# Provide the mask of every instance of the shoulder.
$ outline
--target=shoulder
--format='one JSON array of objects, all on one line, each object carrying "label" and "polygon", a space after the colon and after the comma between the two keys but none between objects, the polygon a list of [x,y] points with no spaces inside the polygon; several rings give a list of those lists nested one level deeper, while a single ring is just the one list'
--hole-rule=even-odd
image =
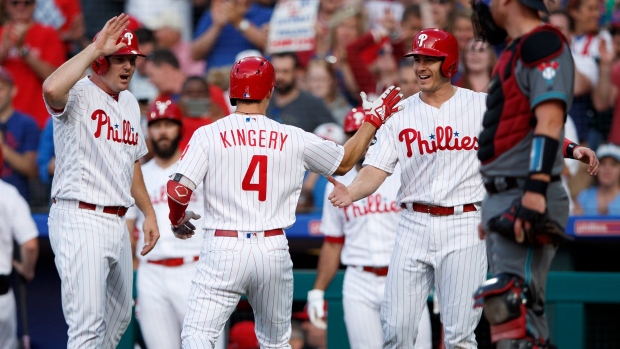
[{"label": "shoulder", "polygon": [[534,66],[543,61],[555,58],[564,52],[566,47],[566,42],[559,30],[549,25],[542,25],[531,33],[525,36],[519,46],[520,48],[521,59],[526,66]]}]

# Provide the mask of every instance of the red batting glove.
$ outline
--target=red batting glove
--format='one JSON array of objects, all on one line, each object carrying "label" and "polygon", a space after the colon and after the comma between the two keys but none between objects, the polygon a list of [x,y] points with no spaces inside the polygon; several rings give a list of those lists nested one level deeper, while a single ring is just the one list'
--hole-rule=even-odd
[{"label": "red batting glove", "polygon": [[372,102],[368,102],[366,92],[361,92],[360,94],[365,115],[364,121],[368,122],[378,129],[384,124],[391,115],[396,112],[402,110],[403,106],[395,106],[402,100],[403,96],[400,92],[400,88],[398,87],[391,86],[385,90],[379,98]]}]

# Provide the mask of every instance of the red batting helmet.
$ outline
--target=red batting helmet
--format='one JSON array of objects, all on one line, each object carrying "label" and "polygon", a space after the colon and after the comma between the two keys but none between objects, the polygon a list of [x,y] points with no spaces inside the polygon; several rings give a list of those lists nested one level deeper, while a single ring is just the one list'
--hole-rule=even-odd
[{"label": "red batting helmet", "polygon": [[450,78],[455,75],[458,69],[459,55],[458,44],[454,36],[448,32],[440,29],[424,29],[417,34],[413,40],[411,52],[407,53],[405,56],[421,55],[435,57],[443,57],[443,62],[441,66],[441,70],[444,76]]},{"label": "red batting helmet", "polygon": [[175,121],[182,125],[182,118],[183,118],[181,110],[175,103],[168,99],[160,99],[162,100],[157,100],[152,103],[149,109],[148,118],[148,122],[149,126],[152,122],[159,120],[165,119]]},{"label": "red batting helmet", "polygon": [[275,70],[269,61],[261,57],[253,56],[239,59],[232,67],[230,75],[229,97],[232,105],[236,106],[236,99],[257,100],[261,100],[265,98],[275,85]]},{"label": "red batting helmet", "polygon": [[348,112],[344,119],[344,132],[349,133],[356,132],[361,126],[364,120],[365,116],[364,112],[362,108],[354,108]]},{"label": "red batting helmet", "polygon": [[[121,42],[127,45],[114,53],[109,56],[133,55],[146,56],[138,50],[139,45],[137,37],[134,33],[127,29],[125,29],[118,39],[117,44],[121,43]],[[91,66],[94,72],[99,75],[102,75],[106,73],[109,67],[109,63],[105,56],[100,56],[93,62]],[[99,33],[97,33],[93,39],[93,43],[95,41]]]}]

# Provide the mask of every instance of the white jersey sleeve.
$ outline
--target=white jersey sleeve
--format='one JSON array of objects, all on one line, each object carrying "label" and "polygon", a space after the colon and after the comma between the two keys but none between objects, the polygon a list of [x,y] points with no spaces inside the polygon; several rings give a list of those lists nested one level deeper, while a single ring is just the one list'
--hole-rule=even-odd
[{"label": "white jersey sleeve", "polygon": [[35,223],[31,215],[30,209],[26,201],[19,193],[15,187],[1,180],[0,181],[0,191],[3,195],[3,199],[0,203],[0,220],[2,223],[0,226],[0,274],[6,275],[10,274],[12,269],[13,247],[13,239],[20,245],[38,236],[39,234]]},{"label": "white jersey sleeve", "polygon": [[369,149],[364,162],[364,166],[369,165],[380,169],[390,174],[392,174],[398,161],[398,153],[394,138],[392,135],[394,126],[390,118],[378,131],[376,135],[376,143],[372,146]]},{"label": "white jersey sleeve", "polygon": [[69,97],[64,109],[60,110],[52,108],[43,97],[44,101],[47,110],[50,114],[53,117],[67,123],[74,124],[77,120],[83,114],[78,111],[85,109],[81,103],[85,98],[85,89],[83,84],[76,84],[70,89],[69,93]]},{"label": "white jersey sleeve", "polygon": [[304,160],[306,169],[319,174],[330,175],[334,173],[340,164],[344,156],[344,147],[337,144],[337,143],[323,139],[311,133],[306,132],[303,134],[305,143]]},{"label": "white jersey sleeve", "polygon": [[209,146],[206,132],[204,128],[200,128],[194,132],[188,144],[184,150],[178,163],[176,173],[180,173],[192,181],[195,185],[197,187],[201,184],[207,172],[208,156],[208,152],[207,150]]}]

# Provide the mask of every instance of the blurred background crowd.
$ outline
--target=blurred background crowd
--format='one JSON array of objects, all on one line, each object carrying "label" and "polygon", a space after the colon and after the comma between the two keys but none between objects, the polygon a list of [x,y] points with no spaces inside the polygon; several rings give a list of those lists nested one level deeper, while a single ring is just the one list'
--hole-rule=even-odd
[{"label": "blurred background crowd", "polygon": [[[1,178],[16,187],[29,203],[34,213],[48,213],[50,202],[49,192],[54,173],[54,148],[51,122],[43,103],[41,83],[59,66],[89,44],[108,19],[123,12],[131,16],[130,28],[138,38],[140,50],[148,56],[138,58],[129,89],[139,101],[144,117],[153,102],[173,99],[184,112],[182,148],[196,129],[224,117],[233,111],[227,97],[229,69],[238,58],[253,55],[266,56],[275,67],[277,87],[266,116],[283,123],[293,125],[339,143],[345,140],[342,124],[345,113],[360,104],[359,93],[363,91],[373,98],[391,84],[400,86],[406,98],[418,92],[413,62],[402,55],[410,50],[413,36],[423,28],[436,27],[452,32],[459,43],[460,59],[458,74],[453,78],[454,85],[486,93],[499,48],[475,40],[471,20],[471,3],[467,0],[299,0],[316,2],[318,9],[313,48],[305,51],[270,53],[267,49],[271,19],[278,0],[0,0],[0,143],[4,157]],[[620,13],[614,0],[546,0],[548,22],[559,27],[570,43],[577,73],[574,86],[575,98],[566,126],[566,137],[596,150],[601,162],[600,174],[592,179],[578,161],[567,161],[564,180],[572,201],[573,215],[620,215],[620,107],[616,108],[620,86]],[[319,213],[323,204],[325,177],[307,175],[298,206],[298,213]],[[307,263],[293,255],[297,267],[315,268],[317,259]],[[309,331],[295,325],[293,333],[303,337]]]}]

